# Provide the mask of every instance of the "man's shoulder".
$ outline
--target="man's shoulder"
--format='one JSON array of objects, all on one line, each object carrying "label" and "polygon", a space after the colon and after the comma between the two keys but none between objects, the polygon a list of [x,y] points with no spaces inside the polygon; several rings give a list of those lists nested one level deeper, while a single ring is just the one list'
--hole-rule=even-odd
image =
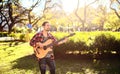
[{"label": "man's shoulder", "polygon": [[38,34],[43,34],[43,31],[39,31],[39,32],[36,33]]},{"label": "man's shoulder", "polygon": [[41,30],[40,32],[38,32],[34,35],[38,36],[41,36],[43,34]]}]

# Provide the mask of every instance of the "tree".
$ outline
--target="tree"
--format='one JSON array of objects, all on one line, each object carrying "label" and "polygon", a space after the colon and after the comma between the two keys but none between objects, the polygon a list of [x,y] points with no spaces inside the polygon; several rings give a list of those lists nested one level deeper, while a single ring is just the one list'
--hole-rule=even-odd
[{"label": "tree", "polygon": [[104,29],[104,25],[107,20],[107,15],[108,17],[107,13],[107,9],[106,6],[101,5],[100,4],[96,10],[96,14],[94,15],[97,16],[93,19],[96,20],[96,24],[98,25],[99,29],[99,30],[103,30]]},{"label": "tree", "polygon": [[87,13],[87,9],[89,6],[99,0],[94,0],[94,1],[88,4],[87,5],[85,1],[84,8],[84,17],[82,18],[79,16],[77,12],[78,12],[79,6],[79,0],[78,0],[77,4],[77,8],[75,12],[76,17],[77,17],[82,24],[82,25],[83,30],[85,30],[86,18],[87,18],[86,13]]},{"label": "tree", "polygon": [[[28,10],[21,6],[19,2],[19,0],[8,0],[6,1],[2,1],[1,10],[0,14],[1,18],[0,25],[0,31],[4,31],[3,30],[4,27],[8,27],[8,33],[10,33],[12,29],[13,26],[18,23],[24,23],[23,20],[27,20],[27,17],[24,16],[27,14]],[[30,7],[33,8],[34,8],[34,6]]]},{"label": "tree", "polygon": [[[45,17],[44,14],[44,13],[48,12],[46,11],[56,6],[58,4],[56,3],[52,3],[52,0],[45,0],[45,2],[44,7],[42,12],[43,12],[42,16],[41,16],[34,18],[33,19],[35,20],[31,20],[32,16],[31,17],[31,13],[36,6],[41,3],[43,2],[41,0],[37,0],[36,3],[33,4],[30,8],[30,9],[25,8],[22,6],[21,5],[19,2],[19,0],[8,0],[6,1],[2,1],[0,7],[0,12],[1,10],[0,15],[0,21],[1,19],[0,24],[0,31],[3,31],[3,28],[7,26],[9,31],[7,32],[10,33],[11,33],[13,26],[18,23],[22,23],[26,24],[22,21],[28,20],[29,18],[29,24],[33,24],[33,27],[41,18]],[[28,17],[26,17],[27,14]]]},{"label": "tree", "polygon": [[[113,13],[115,12],[110,12],[109,14],[108,12],[107,18],[107,22],[106,20],[104,27],[106,28],[104,29],[115,31],[115,30],[119,30],[120,28],[120,19],[116,16],[117,15]],[[114,19],[113,20],[113,18],[114,18]]]},{"label": "tree", "polygon": [[[120,11],[119,13],[120,7],[120,0],[110,0],[111,4],[110,2],[110,7],[113,11],[114,9],[114,11],[118,18],[120,18]],[[114,3],[119,6],[117,7],[119,8],[116,8],[112,7],[113,2]]]}]

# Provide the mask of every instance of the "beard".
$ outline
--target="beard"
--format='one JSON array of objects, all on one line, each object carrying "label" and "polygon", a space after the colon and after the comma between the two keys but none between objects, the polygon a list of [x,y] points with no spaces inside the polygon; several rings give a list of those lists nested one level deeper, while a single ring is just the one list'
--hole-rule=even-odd
[{"label": "beard", "polygon": [[46,31],[50,31],[50,29],[46,29]]},{"label": "beard", "polygon": [[45,31],[49,31],[51,30],[47,30]]}]

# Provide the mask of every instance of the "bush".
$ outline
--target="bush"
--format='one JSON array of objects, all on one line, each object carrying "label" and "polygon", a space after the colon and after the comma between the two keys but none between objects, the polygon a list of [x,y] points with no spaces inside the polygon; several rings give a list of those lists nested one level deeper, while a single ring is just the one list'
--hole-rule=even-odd
[{"label": "bush", "polygon": [[75,49],[80,50],[78,51],[88,50],[88,47],[85,42],[79,41],[80,42],[76,42],[75,45]]},{"label": "bush", "polygon": [[9,34],[10,37],[14,37],[16,40],[17,36],[14,34],[16,33],[11,32],[13,33]]},{"label": "bush", "polygon": [[54,46],[54,49],[55,55],[60,56],[58,55],[63,56],[65,56],[66,52],[69,51],[74,51],[75,50],[74,46],[75,48],[75,43],[72,42],[74,41],[69,41],[69,42],[56,46]]},{"label": "bush", "polygon": [[54,51],[57,56],[60,56],[58,55],[65,57],[66,53],[68,52],[72,52],[72,55],[75,51],[79,51],[77,52],[82,51],[83,51],[87,49],[87,46],[85,42],[80,42],[82,41],[76,42],[75,42],[72,40],[68,41],[67,43],[59,45],[60,46],[55,46],[54,48],[55,50]]},{"label": "bush", "polygon": [[25,40],[25,34],[21,34],[20,36],[20,40]]},{"label": "bush", "polygon": [[116,51],[120,56],[120,40],[115,40],[113,44],[113,48],[112,51]]},{"label": "bush", "polygon": [[117,44],[120,43],[117,39],[116,41],[116,38],[113,36],[109,34],[110,35],[106,34],[108,35],[102,34],[100,35],[95,37],[95,39],[93,45],[90,46],[93,48],[95,49],[93,50],[98,49],[99,52],[105,52],[103,51],[109,52],[113,50],[113,51],[116,50],[117,47],[117,50],[119,46],[120,48],[120,45]]},{"label": "bush", "polygon": [[7,37],[8,35],[8,33],[6,32],[0,32],[0,37]]},{"label": "bush", "polygon": [[[106,52],[111,54],[112,51],[114,51],[118,53],[120,53],[120,39],[119,41],[120,37],[119,39],[120,35],[119,37],[120,33],[118,32],[77,32],[75,33],[77,34],[69,39],[71,40],[66,43],[59,46],[54,47],[55,51],[56,54],[59,55],[57,54],[61,55],[65,55],[67,51],[71,51],[72,52],[76,51],[80,51],[80,53],[82,52],[86,52],[86,54],[91,54],[104,53]],[[66,34],[64,33],[55,33],[54,36],[58,38],[57,39],[63,38],[62,37]]]}]

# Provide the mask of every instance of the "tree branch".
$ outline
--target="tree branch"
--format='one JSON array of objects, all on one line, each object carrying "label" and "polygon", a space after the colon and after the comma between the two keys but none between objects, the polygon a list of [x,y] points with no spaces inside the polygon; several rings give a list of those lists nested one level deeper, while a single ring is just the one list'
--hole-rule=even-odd
[{"label": "tree branch", "polygon": [[29,8],[32,8],[30,10],[32,11],[41,1],[42,0],[37,0],[37,2]]},{"label": "tree branch", "polygon": [[[114,1],[110,0],[110,7],[113,11],[114,9],[114,11],[118,18],[120,18],[120,16],[116,9],[112,8],[111,5],[112,7],[112,2]],[[115,0],[119,3],[120,3],[118,0]]]},{"label": "tree branch", "polygon": [[85,7],[87,7],[96,2],[100,0],[94,0],[94,1],[90,3]]},{"label": "tree branch", "polygon": [[41,19],[43,18],[37,18],[33,23],[33,25],[31,26],[33,26]]},{"label": "tree branch", "polygon": [[17,20],[13,23],[15,24],[20,22],[24,20],[28,20],[26,19],[21,19]]},{"label": "tree branch", "polygon": [[119,3],[120,5],[120,1],[119,0],[115,0]]},{"label": "tree branch", "polygon": [[[6,21],[7,24],[10,24],[7,22],[10,22],[6,19],[8,18],[1,12],[0,11],[1,17],[2,19],[2,15],[5,19],[5,20],[0,19],[3,21],[1,22]],[[3,25],[3,26],[4,27],[6,24]]]},{"label": "tree branch", "polygon": [[61,7],[62,6],[57,3],[52,4],[52,6],[47,6],[51,1],[52,0],[47,0],[45,3],[43,13],[45,13],[45,11],[46,11],[53,8],[53,7],[57,6],[61,8]]},{"label": "tree branch", "polygon": [[8,12],[11,22],[14,22],[13,16],[13,12],[12,3],[11,4],[10,0],[8,0]]},{"label": "tree branch", "polygon": [[75,12],[75,14],[80,21],[83,22],[83,21],[79,16],[77,12],[79,8],[79,0],[78,0],[77,4],[77,8]]}]

